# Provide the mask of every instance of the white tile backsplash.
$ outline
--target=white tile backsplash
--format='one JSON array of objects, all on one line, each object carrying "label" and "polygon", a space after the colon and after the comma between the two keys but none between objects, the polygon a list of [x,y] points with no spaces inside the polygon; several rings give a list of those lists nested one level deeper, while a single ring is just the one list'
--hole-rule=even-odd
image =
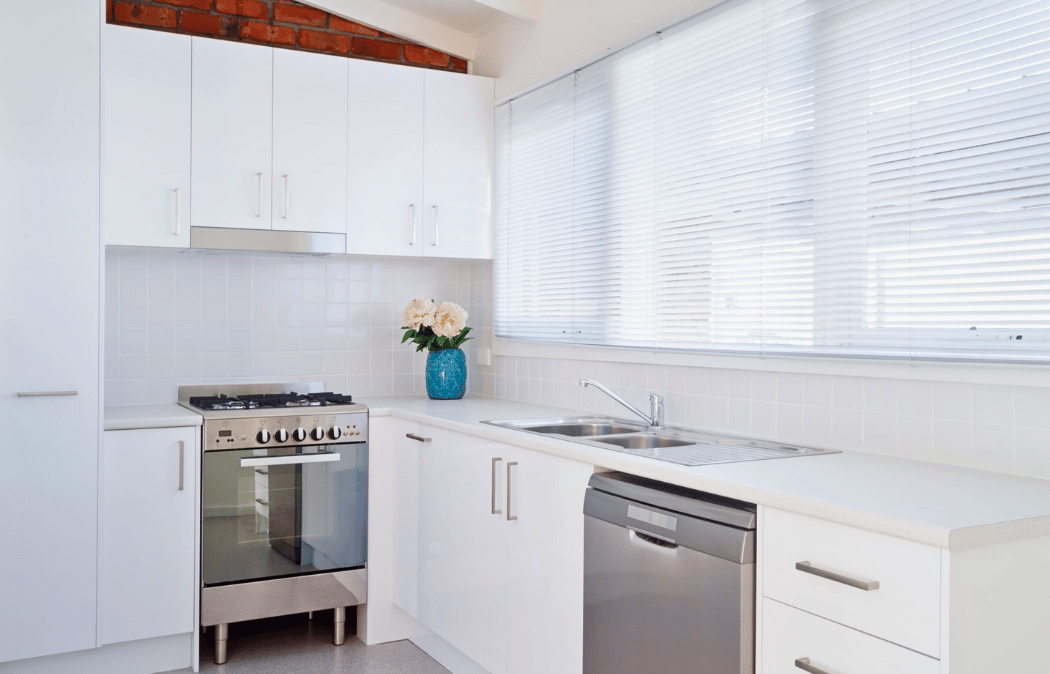
[{"label": "white tile backsplash", "polygon": [[[333,389],[359,396],[424,393],[425,354],[418,356],[411,345],[400,345],[400,317],[403,306],[416,295],[457,302],[467,308],[476,339],[466,343],[471,391],[492,394],[496,385],[491,368],[476,368],[475,344],[489,339],[491,308],[491,264],[434,260],[373,260],[183,254],[173,251],[110,249],[106,255],[106,404],[154,404],[174,402],[178,385],[281,380],[321,380]],[[537,380],[536,391],[542,394],[543,386]]]}]

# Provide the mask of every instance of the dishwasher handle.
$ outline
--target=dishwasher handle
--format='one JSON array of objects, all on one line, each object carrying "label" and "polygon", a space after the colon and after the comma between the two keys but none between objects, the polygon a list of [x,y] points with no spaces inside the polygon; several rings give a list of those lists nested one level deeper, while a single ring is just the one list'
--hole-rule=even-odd
[{"label": "dishwasher handle", "polygon": [[679,548],[678,544],[672,541],[632,527],[627,527],[633,537],[652,545],[665,549],[672,550]]}]

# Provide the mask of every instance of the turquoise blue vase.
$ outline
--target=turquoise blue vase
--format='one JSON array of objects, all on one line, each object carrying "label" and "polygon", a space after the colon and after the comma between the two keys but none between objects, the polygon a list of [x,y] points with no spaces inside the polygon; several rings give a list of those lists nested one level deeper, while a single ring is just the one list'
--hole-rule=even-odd
[{"label": "turquoise blue vase", "polygon": [[461,399],[465,394],[467,373],[465,355],[460,348],[428,352],[426,364],[426,383],[427,393],[430,399],[441,400],[452,400]]}]

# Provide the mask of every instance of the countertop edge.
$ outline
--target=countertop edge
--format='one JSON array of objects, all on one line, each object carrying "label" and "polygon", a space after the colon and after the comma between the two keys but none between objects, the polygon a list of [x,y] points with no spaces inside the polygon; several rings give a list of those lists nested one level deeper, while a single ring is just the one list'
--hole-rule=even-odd
[{"label": "countertop edge", "polygon": [[567,441],[533,435],[485,424],[456,421],[390,406],[378,406],[369,410],[372,417],[392,417],[425,424],[455,432],[463,433],[608,469],[619,470],[683,486],[862,529],[948,550],[962,550],[991,546],[1050,535],[1050,515],[965,528],[950,529],[855,509],[822,501],[818,501],[739,484],[725,479],[681,472],[672,464],[587,447]]},{"label": "countertop edge", "polygon": [[203,417],[177,404],[167,405],[109,406],[104,407],[103,431],[191,427],[200,427],[203,422]]}]

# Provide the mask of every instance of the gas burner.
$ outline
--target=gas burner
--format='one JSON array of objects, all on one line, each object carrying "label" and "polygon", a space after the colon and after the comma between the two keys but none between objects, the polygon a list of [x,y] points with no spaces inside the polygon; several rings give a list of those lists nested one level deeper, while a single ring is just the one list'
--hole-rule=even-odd
[{"label": "gas burner", "polygon": [[303,407],[322,406],[325,404],[323,400],[316,399],[310,394],[300,394],[292,392],[288,394],[241,395],[239,398],[243,400],[249,400],[261,407],[269,408],[292,407]]},{"label": "gas burner", "polygon": [[241,410],[258,408],[260,405],[254,401],[237,398],[231,398],[224,396],[216,397],[194,397],[189,400],[191,405],[200,409],[211,410]]}]

